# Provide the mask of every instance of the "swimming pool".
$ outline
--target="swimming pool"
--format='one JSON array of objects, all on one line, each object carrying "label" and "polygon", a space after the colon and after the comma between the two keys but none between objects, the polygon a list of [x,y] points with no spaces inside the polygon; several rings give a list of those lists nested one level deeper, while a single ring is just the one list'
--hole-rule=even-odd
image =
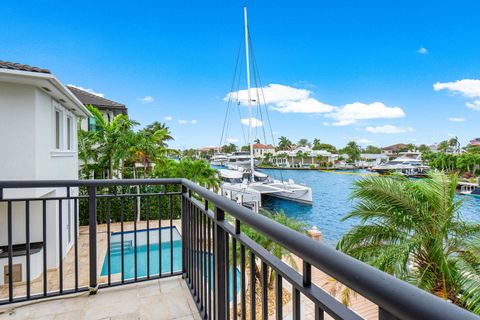
[{"label": "swimming pool", "polygon": [[[124,241],[124,279],[130,279],[135,277],[135,247],[137,256],[137,277],[143,277],[147,276],[147,258],[149,253],[150,259],[149,263],[150,267],[150,275],[159,275],[160,271],[160,265],[159,261],[161,260],[161,273],[165,274],[173,272],[180,272],[182,268],[181,237],[179,231],[174,227],[164,227],[160,229],[156,228],[150,229],[149,235],[150,245],[148,251],[147,244],[147,230],[137,230],[137,245],[135,246],[134,235],[134,231],[128,231],[123,233]],[[111,234],[110,243],[111,241],[111,252],[110,256],[111,262],[111,274],[121,273],[122,262],[121,245],[121,232],[116,232]],[[107,252],[100,275],[104,276],[108,276],[108,262],[109,258]],[[170,235],[173,241],[170,243]],[[158,239],[161,238],[161,246]]]},{"label": "swimming pool", "polygon": [[[135,231],[129,231],[123,232],[124,254],[124,280],[133,279],[135,276],[135,248],[137,255],[137,277],[147,277],[147,264],[149,255],[150,276],[159,276],[159,271],[160,261],[161,259],[161,275],[169,274],[173,269],[173,273],[182,271],[182,245],[181,236],[176,227],[164,227],[159,230],[158,228],[151,228],[148,233],[145,229],[136,231],[137,239],[137,244],[135,247]],[[111,275],[122,273],[121,232],[116,232],[111,234],[110,239],[111,246],[110,259]],[[233,299],[233,275],[232,268],[230,268],[229,275],[229,299]],[[103,276],[108,276],[108,265],[109,257],[107,251],[103,264],[101,274]],[[240,289],[241,274],[237,267],[236,269],[237,287],[237,295]],[[213,255],[208,254],[211,262],[211,274],[213,274]],[[149,236],[150,243],[148,251],[147,240],[147,233]],[[199,262],[203,259],[203,255],[200,255]],[[158,240],[161,239],[161,246]],[[212,280],[209,284],[213,285]],[[169,241],[172,236],[172,242]],[[159,251],[161,255],[160,260]]]}]

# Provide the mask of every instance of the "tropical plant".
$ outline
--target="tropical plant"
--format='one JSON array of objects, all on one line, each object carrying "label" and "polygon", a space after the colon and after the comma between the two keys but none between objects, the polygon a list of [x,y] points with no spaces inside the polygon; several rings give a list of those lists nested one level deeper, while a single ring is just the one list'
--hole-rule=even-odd
[{"label": "tropical plant", "polygon": [[342,153],[344,153],[348,155],[349,156],[348,161],[348,162],[353,163],[356,161],[360,160],[361,150],[357,143],[354,141],[350,141],[342,151]]},{"label": "tropical plant", "polygon": [[156,178],[186,178],[204,187],[218,191],[221,182],[216,170],[210,167],[210,164],[204,160],[193,160],[189,158],[183,158],[179,161],[167,159],[162,166],[156,166],[154,174]]},{"label": "tropical plant", "polygon": [[221,151],[224,153],[232,153],[237,151],[237,146],[235,144],[231,143],[230,144],[222,146]]},{"label": "tropical plant", "polygon": [[311,144],[309,143],[307,139],[303,138],[299,140],[297,144],[300,147],[310,147]]},{"label": "tropical plant", "polygon": [[290,150],[293,144],[292,143],[289,139],[284,136],[279,137],[278,150]]},{"label": "tropical plant", "polygon": [[379,154],[381,153],[381,149],[378,147],[372,145],[368,145],[365,149],[365,153],[372,154]]},{"label": "tropical plant", "polygon": [[[80,137],[82,139],[79,143],[83,159],[88,164],[90,160],[87,156],[97,152],[96,165],[96,169],[104,169],[108,171],[108,179],[113,178],[114,174],[121,172],[122,166],[126,158],[130,155],[129,152],[134,136],[132,128],[139,123],[129,119],[126,115],[120,114],[114,117],[112,121],[108,122],[103,116],[101,112],[92,105],[86,106],[92,114],[96,124],[96,128],[88,134],[81,134]],[[88,138],[88,141],[83,140]]]},{"label": "tropical plant", "polygon": [[354,219],[360,222],[346,233],[338,243],[337,248],[350,255],[440,297],[476,313],[480,313],[480,249],[478,240],[480,239],[480,224],[465,222],[458,213],[463,201],[454,199],[457,182],[456,175],[450,176],[440,172],[430,174],[425,180],[411,180],[400,176],[384,177],[369,177],[356,181],[353,188],[352,197],[355,201],[354,209],[342,219],[344,220]]}]

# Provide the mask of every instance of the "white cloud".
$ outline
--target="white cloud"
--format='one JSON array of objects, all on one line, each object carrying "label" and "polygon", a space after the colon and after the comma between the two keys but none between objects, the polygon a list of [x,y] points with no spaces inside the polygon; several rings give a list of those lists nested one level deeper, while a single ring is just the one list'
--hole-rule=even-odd
[{"label": "white cloud", "polygon": [[449,120],[447,121],[454,122],[464,122],[465,120],[465,118],[461,117],[452,117],[447,119]]},{"label": "white cloud", "polygon": [[71,84],[66,85],[69,86],[70,86],[87,92],[100,97],[104,97],[104,94],[102,93],[95,92],[93,89],[81,87],[82,86],[78,86]]},{"label": "white cloud", "polygon": [[332,125],[337,126],[344,126],[353,124],[359,120],[376,119],[387,119],[400,118],[405,116],[404,111],[399,107],[388,107],[380,102],[375,102],[370,104],[366,104],[359,102],[348,104],[337,108],[332,112],[325,115],[337,121],[332,123]]},{"label": "white cloud", "polygon": [[169,116],[165,116],[164,119],[165,121],[169,121],[173,120],[173,117]]},{"label": "white cloud", "polygon": [[329,112],[333,111],[334,107],[323,103],[313,98],[308,98],[303,100],[295,101],[282,101],[277,103],[272,109],[278,111],[282,113],[322,113]]},{"label": "white cloud", "polygon": [[417,51],[418,53],[423,55],[428,53],[428,50],[426,48],[422,47],[420,47]]},{"label": "white cloud", "polygon": [[[251,118],[251,122],[252,128],[259,127],[261,127],[263,125],[262,121],[259,120],[255,118]],[[249,126],[249,118],[245,118],[247,119],[241,119],[241,123],[246,126]]]},{"label": "white cloud", "polygon": [[235,143],[239,141],[237,138],[228,138],[227,137],[226,142],[231,143]]},{"label": "white cloud", "polygon": [[382,126],[378,126],[374,127],[370,126],[365,129],[368,132],[378,134],[394,134],[410,132],[414,131],[413,128],[409,127],[399,127],[391,125],[386,125]]},{"label": "white cloud", "polygon": [[467,97],[471,97],[472,98],[476,97],[480,97],[480,80],[470,79],[465,79],[461,80],[458,80],[454,82],[446,82],[444,83],[438,82],[433,85],[434,90],[437,91],[443,90],[447,90],[453,93],[459,93]]},{"label": "white cloud", "polygon": [[375,142],[365,138],[358,137],[349,137],[345,138],[349,141],[353,141],[352,140],[360,144],[366,145],[368,144],[372,144]]},{"label": "white cloud", "polygon": [[[259,88],[261,102],[265,102],[267,104],[275,104],[280,102],[289,101],[297,101],[309,98],[311,94],[311,91],[304,89],[300,89],[288,86],[277,84],[270,84],[262,88]],[[228,101],[231,98],[239,101],[246,106],[248,103],[248,91],[245,89],[228,93],[224,100]],[[252,94],[251,99],[255,100],[257,99],[256,92],[257,88],[252,88],[251,90]],[[265,101],[263,101],[263,96],[265,97]]]},{"label": "white cloud", "polygon": [[190,124],[194,125],[197,124],[197,120],[193,119],[194,120],[188,120],[180,119],[179,121],[178,119],[178,124],[182,125],[186,124]]},{"label": "white cloud", "polygon": [[[262,89],[261,100],[265,95],[265,103],[270,105],[271,109],[283,113],[325,114],[326,117],[336,120],[329,125],[340,126],[352,125],[359,120],[368,119],[388,119],[404,117],[406,115],[400,107],[388,107],[380,102],[376,102],[369,104],[356,102],[338,107],[324,103],[312,97],[312,91],[278,84],[270,84]],[[248,95],[247,90],[238,90],[240,91],[229,92],[224,100],[234,99],[239,101],[241,104],[246,105],[248,101]],[[257,88],[252,88],[252,100],[258,99],[256,92]],[[323,125],[328,125],[325,121]]]},{"label": "white cloud", "polygon": [[150,104],[148,103],[152,103],[156,100],[151,96],[146,96],[142,98],[137,99],[140,101],[144,103]]},{"label": "white cloud", "polygon": [[466,105],[468,108],[478,111],[480,111],[480,100],[475,100],[471,102],[467,102]]}]

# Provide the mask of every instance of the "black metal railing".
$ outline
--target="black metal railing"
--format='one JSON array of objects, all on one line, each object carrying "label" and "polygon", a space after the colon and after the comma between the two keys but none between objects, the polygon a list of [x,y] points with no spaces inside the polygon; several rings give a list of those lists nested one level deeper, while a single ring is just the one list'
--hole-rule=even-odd
[{"label": "black metal railing", "polygon": [[[307,311],[316,319],[323,319],[326,313],[336,319],[361,319],[361,316],[342,304],[312,280],[312,268],[318,269],[350,288],[378,306],[378,319],[479,319],[475,315],[305,236],[216,194],[186,179],[148,179],[142,180],[36,181],[0,181],[0,220],[7,227],[1,229],[7,236],[0,235],[6,242],[4,264],[9,276],[1,292],[6,292],[0,303],[4,304],[88,290],[95,292],[99,288],[180,275],[184,278],[204,319],[250,319],[275,317],[280,320],[290,312],[292,319],[305,318]],[[253,240],[242,230],[246,227],[270,239],[298,258],[302,265],[302,272],[297,271]],[[65,250],[65,235],[66,207],[73,216],[73,238]],[[14,265],[24,262],[27,274],[20,283],[13,283]],[[174,230],[178,222],[181,234],[181,250],[174,247]],[[50,241],[55,241],[57,262],[51,270]],[[41,264],[41,278],[32,279],[31,274],[37,267]],[[131,236],[133,254],[126,254],[125,246]],[[23,196],[27,188],[35,190],[34,196]],[[113,250],[121,256],[112,266]],[[42,257],[32,264],[31,257],[36,254]],[[112,243],[114,235],[121,240]],[[52,229],[59,234],[52,238]],[[163,235],[162,229],[169,230]]]}]

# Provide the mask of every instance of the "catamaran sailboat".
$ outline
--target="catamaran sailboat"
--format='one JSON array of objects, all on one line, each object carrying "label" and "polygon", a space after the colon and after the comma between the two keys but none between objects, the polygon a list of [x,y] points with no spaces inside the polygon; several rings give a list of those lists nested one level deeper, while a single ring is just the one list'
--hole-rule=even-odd
[{"label": "catamaran sailboat", "polygon": [[231,156],[227,162],[228,169],[223,169],[219,170],[219,174],[222,180],[222,184],[220,190],[221,194],[244,205],[251,207],[256,212],[262,204],[262,196],[268,196],[275,197],[302,203],[312,204],[312,191],[310,187],[298,184],[292,180],[284,181],[274,179],[263,173],[255,171],[255,161],[253,151],[253,139],[252,100],[250,74],[249,36],[248,29],[247,9],[244,6],[245,42],[245,56],[247,83],[248,103],[248,137],[250,152]]}]

